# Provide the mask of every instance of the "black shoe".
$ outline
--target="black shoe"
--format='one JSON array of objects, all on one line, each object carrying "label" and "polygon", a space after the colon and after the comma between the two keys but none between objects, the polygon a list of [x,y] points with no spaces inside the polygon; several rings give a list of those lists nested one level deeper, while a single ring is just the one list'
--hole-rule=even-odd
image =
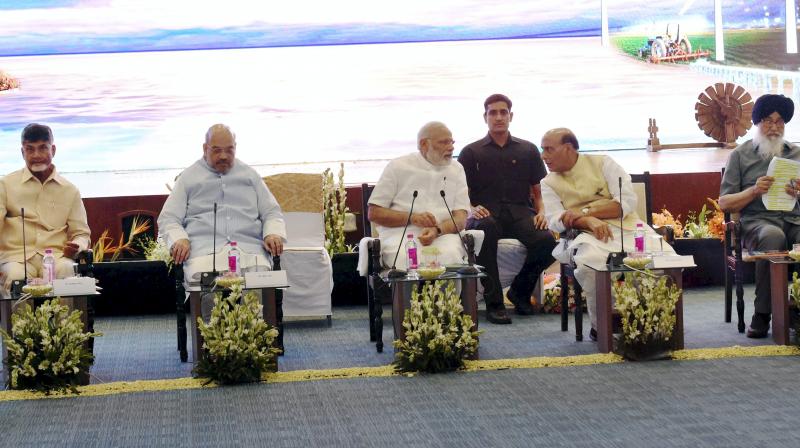
[{"label": "black shoe", "polygon": [[511,324],[512,322],[505,309],[499,309],[495,310],[487,310],[486,316],[488,321],[494,324]]},{"label": "black shoe", "polygon": [[767,337],[769,329],[770,319],[770,314],[760,313],[754,313],[752,318],[751,323],[747,330],[746,336],[749,338],[763,338]]},{"label": "black shoe", "polygon": [[592,327],[589,333],[589,338],[592,340],[590,341],[596,342],[597,340],[597,331],[593,328]]},{"label": "black shoe", "polygon": [[527,298],[527,300],[524,298],[520,298],[512,288],[509,288],[506,295],[510,301],[514,304],[515,308],[515,312],[520,315],[531,315],[535,314],[535,310],[530,301],[530,297]]}]

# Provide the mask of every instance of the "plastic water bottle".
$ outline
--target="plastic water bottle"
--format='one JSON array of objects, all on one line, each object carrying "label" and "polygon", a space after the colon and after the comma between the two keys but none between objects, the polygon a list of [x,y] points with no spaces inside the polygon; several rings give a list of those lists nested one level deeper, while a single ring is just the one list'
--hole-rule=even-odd
[{"label": "plastic water bottle", "polygon": [[637,223],[635,232],[634,233],[634,240],[635,252],[640,253],[645,253],[645,231],[642,223]]},{"label": "plastic water bottle", "polygon": [[234,240],[229,243],[228,258],[228,267],[230,272],[239,275],[240,273],[240,252],[237,244]]},{"label": "plastic water bottle", "polygon": [[42,260],[42,276],[47,284],[52,284],[56,277],[56,263],[55,259],[53,255],[53,250],[49,248],[45,250],[45,254]]},{"label": "plastic water bottle", "polygon": [[406,249],[407,254],[408,268],[409,272],[414,271],[418,268],[417,246],[414,239],[414,235],[411,233],[407,234]]}]

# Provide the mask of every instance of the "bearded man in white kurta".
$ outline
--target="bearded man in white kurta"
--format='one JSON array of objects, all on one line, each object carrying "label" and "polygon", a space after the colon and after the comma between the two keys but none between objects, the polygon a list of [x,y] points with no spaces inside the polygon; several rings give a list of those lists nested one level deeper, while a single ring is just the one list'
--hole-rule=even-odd
[{"label": "bearded man in white kurta", "polygon": [[[369,199],[369,220],[376,224],[381,243],[383,264],[391,267],[399,244],[405,244],[406,237],[401,233],[406,224],[415,190],[417,194],[413,213],[406,234],[413,234],[419,245],[437,247],[439,251],[438,261],[443,264],[463,263],[466,259],[466,254],[458,234],[465,227],[467,215],[470,206],[465,173],[461,164],[452,159],[454,141],[448,128],[441,122],[429,122],[420,129],[417,140],[419,152],[406,155],[391,161],[384,170]],[[397,257],[396,268],[407,269],[407,258],[401,254]],[[451,208],[456,226],[450,217],[440,192],[444,191],[447,202]]]},{"label": "bearded man in white kurta", "polygon": [[[550,229],[560,233],[571,228],[582,231],[575,239],[558,245],[553,252],[553,257],[563,263],[569,262],[571,256],[576,265],[575,276],[586,296],[588,309],[592,323],[591,338],[596,341],[596,309],[595,272],[586,265],[603,264],[609,253],[620,251],[620,238],[624,238],[624,247],[634,247],[633,235],[638,223],[642,223],[647,238],[659,236],[636,214],[637,198],[632,187],[630,175],[610,157],[603,155],[588,155],[578,153],[579,144],[575,136],[569,129],[559,128],[548,131],[542,139],[542,157],[550,172],[541,182],[545,214]],[[669,245],[664,244],[663,251],[675,253]],[[619,179],[622,179],[622,194],[619,190]],[[620,229],[620,214],[623,218]]]}]

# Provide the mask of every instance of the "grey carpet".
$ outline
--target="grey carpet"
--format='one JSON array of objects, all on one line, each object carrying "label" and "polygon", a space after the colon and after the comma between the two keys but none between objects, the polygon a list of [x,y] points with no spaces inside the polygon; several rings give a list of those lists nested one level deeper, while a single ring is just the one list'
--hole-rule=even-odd
[{"label": "grey carpet", "polygon": [[795,380],[800,361],[796,356],[695,361],[678,361],[434,375],[251,385],[204,390],[190,390],[0,403],[0,446],[44,446],[108,447],[151,446],[190,447],[198,446],[343,447],[531,447],[796,447],[800,433],[796,411],[800,393]]},{"label": "grey carpet", "polygon": [[[93,383],[128,380],[176,378],[190,376],[192,363],[181,363],[177,350],[175,317],[170,315],[155,316],[100,318],[96,320],[96,329],[105,335],[95,342],[96,360],[91,372]],[[281,371],[387,365],[393,361],[391,315],[391,307],[386,304],[384,314],[384,353],[376,353],[374,344],[369,341],[366,307],[335,308],[332,327],[327,326],[325,319],[290,320],[285,326],[285,340],[286,354],[280,358],[279,367]],[[589,319],[584,317],[584,342],[576,342],[574,336],[574,321],[570,317],[569,332],[560,332],[560,316],[554,315],[513,316],[513,325],[494,325],[486,321],[482,310],[479,314],[479,329],[484,330],[480,342],[480,359],[496,359],[538,356],[561,356],[596,353],[596,345],[588,339]],[[773,344],[771,339],[752,340],[737,332],[735,312],[732,323],[723,322],[723,290],[719,287],[687,289],[684,296],[685,346],[691,348]],[[745,297],[752,297],[752,285],[747,285]],[[752,300],[747,298],[746,311],[752,312]],[[189,350],[191,362],[191,337]],[[750,314],[745,317],[748,324]]]}]

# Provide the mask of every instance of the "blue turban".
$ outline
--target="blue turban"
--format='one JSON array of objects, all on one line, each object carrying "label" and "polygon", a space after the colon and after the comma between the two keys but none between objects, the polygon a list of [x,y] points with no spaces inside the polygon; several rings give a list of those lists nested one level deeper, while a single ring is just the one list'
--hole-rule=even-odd
[{"label": "blue turban", "polygon": [[794,104],[792,100],[782,95],[772,94],[765,94],[757,99],[752,110],[752,120],[753,124],[757,125],[765,118],[776,112],[780,115],[783,120],[787,123],[792,119],[794,111]]}]

